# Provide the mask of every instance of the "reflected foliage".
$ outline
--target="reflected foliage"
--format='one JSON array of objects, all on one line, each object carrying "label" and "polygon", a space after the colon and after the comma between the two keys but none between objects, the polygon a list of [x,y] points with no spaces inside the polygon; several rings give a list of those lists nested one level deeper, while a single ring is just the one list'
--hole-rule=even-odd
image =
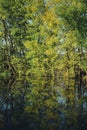
[{"label": "reflected foliage", "polygon": [[81,98],[79,98],[78,93],[69,89],[66,92],[65,88],[57,86],[52,78],[40,78],[34,79],[36,78],[29,77],[29,79],[17,80],[17,79],[13,81],[10,79],[4,80],[0,82],[1,87],[0,92],[1,90],[0,99],[0,129],[3,130],[30,130],[28,129],[36,130],[40,129],[41,130],[58,130],[56,129],[63,130],[82,130],[87,128],[87,118],[86,120],[87,112],[87,91],[85,90],[83,94],[82,93]]}]

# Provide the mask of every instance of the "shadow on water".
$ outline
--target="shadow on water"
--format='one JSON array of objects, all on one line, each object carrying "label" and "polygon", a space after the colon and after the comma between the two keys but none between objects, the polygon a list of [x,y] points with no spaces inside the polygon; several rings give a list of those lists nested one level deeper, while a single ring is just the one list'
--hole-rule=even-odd
[{"label": "shadow on water", "polygon": [[86,130],[87,128],[87,90],[85,89],[79,99],[78,95],[79,95],[76,89],[73,92],[72,88],[66,90],[63,86],[61,87],[55,84],[53,79],[51,78],[39,78],[35,79],[30,77],[28,79],[24,79],[24,78],[20,80],[16,79],[17,80],[11,79],[5,79],[0,81],[0,130]]}]

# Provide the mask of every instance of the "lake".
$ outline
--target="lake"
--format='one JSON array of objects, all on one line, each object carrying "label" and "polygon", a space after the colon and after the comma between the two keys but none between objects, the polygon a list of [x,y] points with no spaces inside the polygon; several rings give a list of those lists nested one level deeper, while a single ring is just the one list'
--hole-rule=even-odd
[{"label": "lake", "polygon": [[20,79],[7,78],[9,79],[1,79],[0,82],[0,130],[86,130],[87,128],[87,90],[84,86],[81,90],[77,89],[80,87],[76,86],[72,86],[72,85],[67,87],[62,83],[60,84],[50,77],[24,77]]}]

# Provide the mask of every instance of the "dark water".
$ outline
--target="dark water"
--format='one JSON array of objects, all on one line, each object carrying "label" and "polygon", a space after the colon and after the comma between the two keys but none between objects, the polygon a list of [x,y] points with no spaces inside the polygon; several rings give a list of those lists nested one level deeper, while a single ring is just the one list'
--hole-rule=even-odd
[{"label": "dark water", "polygon": [[87,92],[86,88],[80,90],[80,92],[77,90],[79,89],[71,85],[67,90],[65,86],[61,85],[55,83],[53,79],[49,78],[34,78],[30,77],[26,79],[25,78],[19,79],[1,79],[0,82],[0,130],[87,130]]}]

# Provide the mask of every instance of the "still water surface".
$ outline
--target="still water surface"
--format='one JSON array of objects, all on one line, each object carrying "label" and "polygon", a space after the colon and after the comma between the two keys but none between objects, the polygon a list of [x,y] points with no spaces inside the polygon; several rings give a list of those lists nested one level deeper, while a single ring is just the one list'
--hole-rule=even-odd
[{"label": "still water surface", "polygon": [[0,130],[87,130],[87,91],[86,89],[82,89],[79,93],[77,88],[73,87],[73,86],[67,89],[63,85],[61,88],[58,83],[56,84],[53,79],[49,78],[34,78],[30,77],[26,79],[25,78],[21,79],[1,79],[0,82]]}]

